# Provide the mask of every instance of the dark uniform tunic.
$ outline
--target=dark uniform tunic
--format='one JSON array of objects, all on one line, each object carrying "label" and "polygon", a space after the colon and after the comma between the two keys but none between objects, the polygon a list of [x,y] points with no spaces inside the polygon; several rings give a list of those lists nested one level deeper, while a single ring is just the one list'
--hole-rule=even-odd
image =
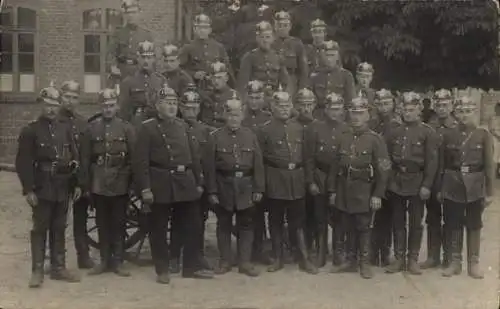
[{"label": "dark uniform tunic", "polygon": [[[234,74],[232,71],[228,55],[223,45],[211,38],[205,40],[199,39],[195,39],[191,42],[187,44],[181,49],[180,54],[181,67],[194,78],[194,74],[199,71],[207,73],[210,72],[210,68],[211,64],[219,61],[225,64],[229,71],[230,83],[234,78]],[[204,89],[206,85],[204,80],[195,80],[198,86]]]},{"label": "dark uniform tunic", "polygon": [[169,72],[167,71],[163,72],[162,74],[166,79],[169,87],[175,90],[176,94],[179,96],[184,93],[187,89],[188,85],[193,83],[193,80],[191,76],[185,71],[179,68]]},{"label": "dark uniform tunic", "polygon": [[354,78],[350,72],[342,68],[336,68],[330,69],[325,67],[312,74],[311,79],[311,83],[313,91],[316,95],[318,104],[315,116],[324,109],[324,100],[329,93],[334,92],[342,96],[346,105],[349,105],[351,101],[355,96]]},{"label": "dark uniform tunic", "polygon": [[125,120],[131,122],[134,126],[138,126],[143,121],[156,115],[154,105],[157,99],[157,92],[169,81],[163,75],[155,72],[149,74],[139,69],[135,74],[126,78],[123,81],[121,85],[119,100],[120,108],[120,117]]},{"label": "dark uniform tunic", "polygon": [[203,176],[199,149],[197,145],[197,141],[190,136],[188,126],[184,121],[177,118],[171,119],[163,119],[156,117],[144,122],[140,128],[137,145],[138,155],[134,167],[137,172],[139,186],[142,190],[151,189],[154,199],[151,209],[151,247],[156,273],[160,275],[168,272],[169,258],[169,251],[166,238],[169,221],[172,213],[172,225],[181,227],[181,235],[196,235],[192,237],[185,237],[182,242],[184,246],[183,263],[183,276],[190,276],[199,269],[197,263],[199,255],[199,238],[201,226],[201,220],[199,202],[200,194],[196,188],[203,186]]},{"label": "dark uniform tunic", "polygon": [[153,38],[152,33],[148,30],[136,25],[128,24],[124,26],[116,29],[112,35],[107,50],[109,50],[108,59],[112,62],[116,61],[117,65],[121,72],[122,81],[127,76],[134,74],[136,70],[137,56],[137,47],[140,42],[147,41],[153,42]]},{"label": "dark uniform tunic", "polygon": [[96,221],[99,236],[101,259],[105,266],[112,260],[116,264],[123,263],[125,225],[129,191],[132,179],[131,163],[135,154],[134,145],[136,141],[134,127],[120,118],[115,117],[111,119],[99,118],[90,123],[82,139],[81,154],[82,158],[81,181],[82,188],[91,193],[96,211]]},{"label": "dark uniform tunic", "polygon": [[248,128],[252,129],[253,132],[257,134],[258,131],[261,125],[262,125],[270,120],[272,116],[270,112],[261,110],[255,111],[255,112],[248,109],[242,122],[242,126],[248,127]]},{"label": "dark uniform tunic", "polygon": [[274,43],[273,46],[277,51],[285,65],[291,81],[290,89],[292,94],[298,89],[301,89],[307,86],[309,81],[309,70],[307,57],[305,48],[302,42],[296,38],[291,36],[284,38],[277,38]]},{"label": "dark uniform tunic", "polygon": [[268,96],[277,89],[281,85],[285,89],[290,84],[289,77],[285,64],[282,60],[277,52],[273,50],[267,51],[257,48],[245,54],[242,58],[238,78],[237,88],[242,94],[249,81],[254,80],[258,80],[265,84],[266,89],[266,93]]},{"label": "dark uniform tunic", "polygon": [[305,46],[308,63],[309,70],[310,74],[317,71],[321,68],[321,60],[320,56],[321,54],[322,46],[316,46],[313,44],[309,44]]},{"label": "dark uniform tunic", "polygon": [[223,115],[225,102],[235,96],[235,90],[234,90],[228,86],[226,86],[221,89],[212,89],[209,91],[203,91],[202,98],[202,103],[200,116],[200,120],[210,126],[216,127],[220,127],[224,124],[224,120]]}]

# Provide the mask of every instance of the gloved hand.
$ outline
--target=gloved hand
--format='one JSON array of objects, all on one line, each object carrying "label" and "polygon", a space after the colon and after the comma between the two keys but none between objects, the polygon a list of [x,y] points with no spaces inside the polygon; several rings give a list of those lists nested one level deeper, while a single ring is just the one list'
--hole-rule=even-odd
[{"label": "gloved hand", "polygon": [[309,186],[309,191],[311,195],[315,196],[319,194],[320,192],[319,188],[315,183],[311,183]]},{"label": "gloved hand", "polygon": [[377,211],[378,210],[382,207],[381,199],[382,198],[373,196],[370,200],[370,207],[373,211]]},{"label": "gloved hand", "polygon": [[263,194],[261,193],[253,193],[252,197],[252,201],[256,203],[260,202],[262,200]]},{"label": "gloved hand", "polygon": [[144,204],[152,204],[154,201],[154,197],[152,192],[151,189],[145,189],[141,191],[142,199],[142,200]]},{"label": "gloved hand", "polygon": [[38,199],[35,193],[34,192],[30,192],[26,194],[26,200],[29,205],[33,208],[37,206],[38,204]]},{"label": "gloved hand", "polygon": [[208,200],[211,205],[216,205],[220,203],[220,202],[217,195],[215,194],[211,194],[208,196]]},{"label": "gloved hand", "polygon": [[420,190],[419,195],[421,199],[422,200],[424,201],[429,199],[429,198],[431,194],[431,193],[430,189],[429,189],[425,187],[421,187]]}]

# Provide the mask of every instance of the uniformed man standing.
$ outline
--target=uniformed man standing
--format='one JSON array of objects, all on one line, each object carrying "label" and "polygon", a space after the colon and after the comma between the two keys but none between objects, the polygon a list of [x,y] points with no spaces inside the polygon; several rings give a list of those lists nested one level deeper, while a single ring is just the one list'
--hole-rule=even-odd
[{"label": "uniformed man standing", "polygon": [[[395,259],[385,270],[389,273],[396,273],[402,271],[407,263],[407,270],[412,274],[417,275],[422,274],[418,261],[423,229],[422,224],[425,202],[429,199],[438,165],[437,149],[438,145],[435,131],[430,126],[420,121],[420,115],[422,108],[421,99],[419,95],[413,92],[403,93],[403,109],[402,113],[403,123],[390,133],[387,139],[389,152],[393,165],[393,173],[388,185],[388,191],[387,196],[391,205],[393,213],[394,243]],[[406,228],[407,218],[408,212],[409,229],[408,234]],[[408,260],[405,259],[408,251]]]},{"label": "uniformed man standing", "polygon": [[322,66],[321,61],[321,51],[324,45],[323,45],[326,39],[327,32],[326,23],[320,19],[316,19],[311,22],[310,26],[310,30],[312,37],[312,43],[305,46],[309,69],[310,75],[317,71]]},{"label": "uniformed man standing", "polygon": [[185,122],[177,118],[177,96],[173,89],[165,87],[160,90],[155,106],[158,112],[157,116],[144,122],[139,131],[137,147],[137,161],[134,165],[143,202],[146,206],[145,211],[151,210],[151,231],[150,235],[152,255],[158,283],[166,284],[170,283],[169,272],[169,250],[166,237],[170,214],[174,222],[180,220],[182,228],[183,260],[182,276],[186,278],[213,278],[209,272],[202,270],[198,260],[199,248],[199,241],[197,236],[200,235],[201,223],[199,199],[203,191],[203,176],[199,150],[196,141],[191,138],[188,126]]},{"label": "uniformed man standing", "polygon": [[211,89],[209,90],[200,89],[202,96],[201,114],[200,117],[201,121],[213,127],[220,127],[224,125],[223,114],[223,108],[226,101],[235,95],[236,91],[229,87],[228,84],[229,75],[228,68],[224,63],[217,61],[209,65],[209,78],[211,85]]},{"label": "uniformed man standing", "polygon": [[42,114],[38,119],[24,127],[21,132],[18,141],[19,145],[15,163],[16,171],[21,183],[23,194],[32,209],[32,217],[33,225],[30,234],[32,265],[32,274],[29,284],[29,288],[37,288],[42,285],[44,277],[44,263],[47,233],[49,232],[51,236],[49,247],[51,252],[51,279],[72,282],[79,282],[80,278],[66,269],[65,231],[67,223],[68,199],[78,200],[82,194],[79,187],[73,188],[75,194],[70,197],[70,181],[78,167],[78,151],[73,139],[71,127],[57,119],[60,107],[60,92],[51,86],[41,90],[37,101],[43,104]]},{"label": "uniformed man standing", "polygon": [[264,162],[266,169],[266,194],[268,199],[272,245],[275,257],[274,264],[269,267],[267,271],[274,272],[283,269],[283,232],[285,213],[290,230],[296,232],[297,244],[300,256],[300,268],[311,274],[315,274],[319,271],[309,259],[304,236],[305,214],[305,186],[303,165],[304,141],[304,128],[295,119],[291,119],[292,101],[289,93],[281,90],[274,93],[272,105],[273,118],[267,125],[263,126],[259,134],[260,144],[263,152]]},{"label": "uniformed man standing", "polygon": [[[441,266],[441,245],[443,248],[443,263],[447,266],[451,258],[449,248],[449,238],[445,236],[441,225],[442,219],[442,207],[441,202],[436,199],[439,192],[437,187],[438,181],[435,180],[431,196],[426,203],[427,245],[427,251],[428,255],[427,259],[421,266],[422,270]],[[453,107],[453,97],[451,91],[443,89],[439,89],[434,95],[434,108],[437,114],[430,119],[428,123],[436,132],[439,138],[441,144],[444,133],[456,127],[458,123],[451,114]],[[439,172],[444,172],[440,170],[436,175],[436,179],[443,177]]]},{"label": "uniformed man standing", "polygon": [[327,233],[328,225],[328,218],[331,214],[333,225],[333,230],[332,237],[334,248],[334,265],[339,265],[344,254],[344,246],[336,247],[336,239],[339,243],[343,238],[337,238],[337,234],[342,235],[342,231],[340,228],[340,218],[336,212],[329,213],[328,200],[328,194],[326,186],[327,178],[332,160],[336,156],[337,146],[337,142],[340,137],[348,128],[344,122],[344,103],[343,99],[339,94],[331,93],[325,98],[325,121],[316,121],[307,127],[305,135],[306,160],[305,169],[306,174],[305,178],[308,191],[313,197],[312,213],[314,217],[314,223],[312,231],[316,244],[316,252],[318,256],[317,263],[317,267],[323,267],[326,262],[328,239]]},{"label": "uniformed man standing", "polygon": [[[75,110],[79,103],[80,93],[80,84],[73,80],[69,80],[64,82],[61,87],[61,107],[59,115],[59,119],[70,127],[72,131],[72,135],[78,149],[80,149],[80,140],[88,124],[85,118]],[[89,254],[89,245],[87,239],[87,229],[88,209],[91,201],[86,197],[83,196],[73,203],[73,231],[74,243],[77,255],[78,268],[89,269],[93,267],[94,263]],[[76,176],[72,183],[73,187],[77,185]]]},{"label": "uniformed man standing", "polygon": [[204,14],[198,14],[194,20],[194,29],[195,39],[191,42],[183,46],[180,53],[181,67],[187,71],[193,78],[199,88],[205,90],[207,87],[208,77],[211,64],[215,62],[219,61],[225,64],[228,71],[230,83],[232,84],[234,80],[234,74],[230,66],[229,58],[227,52],[222,44],[209,37],[212,30],[210,18]]},{"label": "uniformed man standing", "polygon": [[156,112],[154,106],[157,93],[167,81],[165,77],[159,73],[155,72],[155,47],[153,43],[149,41],[144,41],[137,44],[138,64],[138,69],[134,74],[125,78],[121,84],[119,98],[120,109],[119,114],[121,118],[131,123],[135,126],[139,126],[141,122],[154,116]]},{"label": "uniformed man standing", "polygon": [[178,47],[172,44],[168,44],[163,47],[162,54],[165,71],[161,74],[165,77],[170,88],[174,89],[178,95],[182,95],[187,89],[189,85],[194,83],[192,77],[185,71],[180,68],[179,51]]},{"label": "uniformed man standing", "polygon": [[305,48],[300,39],[290,36],[291,25],[290,14],[285,11],[280,11],[274,14],[274,26],[276,34],[276,39],[273,44],[273,48],[277,51],[285,65],[290,79],[290,83],[287,87],[293,96],[297,90],[306,87],[309,81],[309,73],[308,62]]},{"label": "uniformed man standing", "polygon": [[292,26],[290,33],[292,36],[296,37],[305,43],[311,42],[311,37],[310,26],[312,21],[316,19],[321,18],[322,12],[316,3],[318,1],[310,0],[293,0],[294,4],[289,10],[291,18]]},{"label": "uniformed man standing", "polygon": [[355,89],[353,76],[350,72],[342,68],[340,60],[339,47],[337,42],[331,40],[324,42],[323,49],[321,55],[322,65],[318,71],[314,72],[311,78],[311,84],[318,101],[317,109],[315,112],[315,117],[323,118],[324,103],[326,95],[331,92],[334,92],[341,95],[344,99],[345,105],[349,105],[353,97],[355,97]]},{"label": "uniformed man standing", "polygon": [[237,88],[240,93],[244,93],[248,82],[252,80],[258,80],[264,83],[266,91],[266,99],[271,100],[272,94],[278,90],[279,86],[286,87],[290,87],[289,76],[285,64],[278,53],[272,47],[274,40],[274,31],[270,23],[264,21],[257,24],[256,29],[257,40],[258,48],[251,50],[244,55],[242,59],[238,76]]},{"label": "uniformed man standing", "polygon": [[150,31],[138,25],[141,16],[141,9],[139,4],[139,0],[122,0],[122,4],[121,7],[125,17],[125,24],[123,27],[117,28],[111,36],[111,40],[107,49],[109,51],[108,58],[111,64],[111,73],[118,76],[123,80],[128,76],[133,75],[137,69],[137,59],[136,48],[139,42],[148,41],[153,42],[153,37]]},{"label": "uniformed man standing", "polygon": [[356,80],[357,82],[355,87],[356,95],[358,97],[362,96],[367,98],[369,104],[370,114],[376,116],[377,110],[374,105],[375,90],[370,87],[371,83],[373,79],[374,70],[372,64],[365,62],[361,62],[363,63],[358,64],[356,72]]},{"label": "uniformed man standing", "polygon": [[[268,106],[268,102],[265,102],[264,84],[256,79],[252,81],[248,82],[246,89],[245,104],[245,115],[241,125],[250,128],[257,135],[262,125],[263,125],[271,119],[271,113],[263,108]],[[254,217],[253,221],[254,227],[254,237],[252,251],[252,260],[267,265],[272,263],[272,261],[268,255],[263,253],[263,242],[267,234],[267,229],[265,217],[265,212],[267,211],[265,201],[255,203]]]},{"label": "uniformed man standing", "polygon": [[[205,156],[209,135],[215,128],[209,126],[197,120],[200,110],[200,103],[201,99],[198,93],[193,90],[188,90],[182,94],[180,101],[179,109],[183,120],[187,123],[190,137],[198,143],[202,154],[201,159],[203,166],[207,156]],[[175,273],[180,272],[180,260],[182,245],[182,228],[181,221],[175,221],[171,227],[170,242],[170,272]],[[200,215],[202,224],[199,237],[199,258],[201,266],[205,269],[210,269],[212,268],[205,258],[204,249],[204,236],[206,221],[208,218],[209,204],[205,190],[200,200]]]},{"label": "uniformed man standing", "polygon": [[123,267],[124,255],[124,242],[126,213],[132,173],[131,168],[131,163],[134,158],[135,148],[135,132],[132,125],[117,117],[118,108],[117,95],[114,89],[107,88],[99,93],[98,103],[102,106],[102,116],[90,123],[82,139],[81,146],[81,162],[80,183],[87,196],[91,196],[95,209],[99,240],[99,246],[101,261],[89,274],[98,275],[110,270],[123,277],[131,276],[129,272]]},{"label": "uniformed man standing", "polygon": [[[382,200],[382,208],[375,213],[374,227],[372,231],[372,240],[371,259],[372,265],[386,267],[390,262],[390,256],[392,244],[392,208],[385,195]],[[387,138],[401,123],[394,117],[394,97],[390,90],[382,89],[375,93],[374,106],[376,110],[376,116],[371,115],[370,124],[371,129],[382,136],[387,143],[391,142]]]},{"label": "uniformed man standing", "polygon": [[233,215],[236,215],[239,272],[252,277],[258,276],[258,272],[251,263],[252,247],[254,232],[253,220],[255,208],[255,204],[261,201],[264,188],[264,169],[261,152],[256,135],[249,128],[241,127],[244,113],[242,102],[237,98],[232,98],[226,102],[224,116],[226,123],[224,127],[211,133],[206,162],[207,166],[206,173],[209,201],[214,205],[214,209],[217,216],[217,240],[221,258],[217,274],[224,274],[232,270],[231,234],[232,230]]},{"label": "uniformed man standing", "polygon": [[[333,160],[328,181],[328,190],[330,194],[330,202],[339,210],[340,220],[345,231],[354,230],[357,235],[351,238],[359,241],[358,246],[360,253],[360,273],[363,278],[370,279],[373,275],[369,261],[371,241],[371,227],[373,223],[374,213],[381,208],[382,204],[381,200],[384,195],[391,165],[385,142],[381,136],[369,129],[368,124],[369,119],[368,102],[365,97],[358,97],[353,100],[349,108],[349,122],[352,129],[339,137],[337,155]],[[336,246],[343,247],[340,242]],[[344,268],[340,267],[339,272]]]},{"label": "uniformed man standing", "polygon": [[458,99],[455,106],[454,112],[459,124],[454,128],[443,133],[443,142],[441,148],[441,163],[442,177],[439,182],[439,199],[443,201],[443,211],[446,233],[451,238],[450,247],[452,254],[450,265],[443,271],[443,276],[448,277],[459,274],[462,269],[463,229],[464,225],[467,232],[467,255],[468,275],[475,279],[482,279],[484,275],[479,266],[480,244],[482,224],[482,212],[493,202],[493,186],[494,176],[493,153],[493,138],[487,130],[476,126],[475,121],[477,108],[476,103],[469,97],[465,96]]}]

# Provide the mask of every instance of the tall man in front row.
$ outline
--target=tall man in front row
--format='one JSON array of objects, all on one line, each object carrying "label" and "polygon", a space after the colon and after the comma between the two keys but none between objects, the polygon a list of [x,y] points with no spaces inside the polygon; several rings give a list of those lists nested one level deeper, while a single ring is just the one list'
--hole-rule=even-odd
[{"label": "tall man in front row", "polygon": [[286,214],[290,230],[295,232],[297,237],[297,245],[300,256],[300,267],[308,273],[315,274],[319,272],[309,259],[304,236],[305,212],[305,187],[303,166],[304,162],[304,127],[294,119],[291,119],[292,103],[290,94],[281,90],[274,93],[272,105],[273,119],[260,130],[259,137],[266,169],[266,190],[269,206],[270,225],[273,251],[275,256],[275,262],[267,270],[271,272],[279,271],[284,268],[283,251],[283,235],[284,219]]},{"label": "tall man in front row", "polygon": [[217,216],[217,239],[221,257],[221,261],[217,273],[224,274],[232,270],[231,243],[232,217],[236,214],[239,272],[253,277],[257,276],[258,272],[251,263],[254,228],[253,224],[255,204],[261,201],[264,188],[264,170],[261,152],[256,135],[248,128],[240,126],[244,116],[242,102],[236,97],[225,102],[224,110],[225,126],[212,133],[208,147],[206,165],[207,190],[209,194],[209,201],[214,205],[214,209]]},{"label": "tall man in front row", "polygon": [[493,152],[493,140],[491,135],[487,130],[477,127],[475,123],[476,103],[469,97],[462,97],[457,100],[455,108],[455,115],[459,123],[456,127],[445,132],[443,136],[443,143],[441,149],[441,161],[442,178],[438,181],[440,188],[439,199],[443,201],[443,212],[447,234],[450,235],[452,258],[449,267],[445,269],[442,275],[448,277],[459,274],[462,269],[463,228],[465,224],[467,232],[467,251],[468,275],[475,279],[482,279],[484,275],[479,266],[480,243],[482,223],[482,214],[485,208],[493,202],[493,183],[494,175]]},{"label": "tall man in front row", "polygon": [[170,214],[173,220],[182,222],[183,265],[182,276],[189,278],[212,278],[211,274],[202,270],[198,260],[199,248],[199,235],[201,227],[201,221],[199,199],[203,191],[203,177],[198,143],[190,137],[188,124],[176,117],[178,110],[178,98],[174,90],[165,86],[158,92],[158,100],[155,105],[158,112],[157,116],[143,122],[139,132],[137,146],[137,160],[134,167],[146,212],[151,210],[151,249],[158,283],[165,284],[170,283],[169,272],[169,250],[166,237]]},{"label": "tall man in front row", "polygon": [[32,266],[32,274],[29,284],[29,288],[37,288],[42,285],[44,277],[44,263],[47,233],[51,234],[49,247],[51,252],[51,278],[55,280],[61,280],[69,282],[77,282],[81,279],[66,269],[65,229],[67,224],[68,198],[80,199],[81,193],[81,188],[75,188],[75,193],[73,197],[69,197],[70,189],[69,184],[72,176],[78,167],[78,152],[75,145],[70,127],[57,119],[60,107],[60,92],[51,86],[41,90],[37,101],[43,103],[42,115],[36,120],[23,128],[19,137],[19,146],[15,161],[16,171],[20,180],[23,194],[32,209],[32,229],[30,235]]},{"label": "tall man in front row", "polygon": [[[413,92],[403,93],[403,123],[392,131],[387,138],[389,152],[393,165],[393,173],[388,185],[387,197],[392,208],[393,214],[394,242],[395,260],[385,270],[389,273],[396,273],[403,270],[408,260],[407,267],[410,274],[418,275],[422,273],[418,263],[418,259],[421,243],[423,229],[422,225],[425,203],[430,198],[431,190],[438,165],[437,140],[435,131],[429,126],[420,120],[420,114],[423,106],[419,95]],[[407,233],[406,223],[407,213],[409,222],[409,233]],[[408,259],[405,258],[408,250]]]},{"label": "tall man in front row", "polygon": [[[358,246],[360,253],[360,275],[367,280],[373,277],[369,259],[371,246],[371,229],[374,218],[374,212],[381,208],[381,199],[384,195],[391,164],[389,158],[385,142],[381,136],[369,129],[368,122],[370,118],[367,98],[359,97],[353,100],[349,108],[351,129],[339,137],[336,155],[330,170],[330,176],[328,180],[328,190],[331,194],[330,201],[339,210],[340,222],[345,233],[354,228],[356,233],[350,233],[356,237],[346,238],[351,241],[358,240]],[[339,267],[339,271],[352,267],[348,262],[345,267]],[[350,263],[356,261],[352,255]]]},{"label": "tall man in front row", "polygon": [[95,208],[98,231],[101,261],[89,274],[96,275],[101,274],[109,269],[113,270],[118,275],[124,277],[131,275],[123,266],[124,256],[124,241],[126,214],[131,176],[131,163],[135,151],[135,131],[131,124],[115,116],[118,110],[117,95],[113,89],[104,89],[99,95],[99,102],[102,107],[102,117],[90,123],[82,139],[81,146],[81,160],[80,183],[87,197],[91,196]]}]

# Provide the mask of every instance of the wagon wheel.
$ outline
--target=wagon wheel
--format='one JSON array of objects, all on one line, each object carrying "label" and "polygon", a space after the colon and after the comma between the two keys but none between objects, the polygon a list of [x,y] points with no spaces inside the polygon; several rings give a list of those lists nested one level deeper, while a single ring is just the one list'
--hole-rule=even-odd
[{"label": "wagon wheel", "polygon": [[[147,231],[145,228],[147,224],[145,215],[140,211],[141,207],[141,202],[139,198],[132,195],[129,200],[126,213],[125,236],[124,246],[126,250],[134,248],[133,252],[128,252],[127,257],[132,257],[137,258],[140,254],[147,235]],[[94,248],[98,249],[99,247],[97,228],[95,217],[95,211],[90,211],[87,223],[87,237],[89,245]]]}]

